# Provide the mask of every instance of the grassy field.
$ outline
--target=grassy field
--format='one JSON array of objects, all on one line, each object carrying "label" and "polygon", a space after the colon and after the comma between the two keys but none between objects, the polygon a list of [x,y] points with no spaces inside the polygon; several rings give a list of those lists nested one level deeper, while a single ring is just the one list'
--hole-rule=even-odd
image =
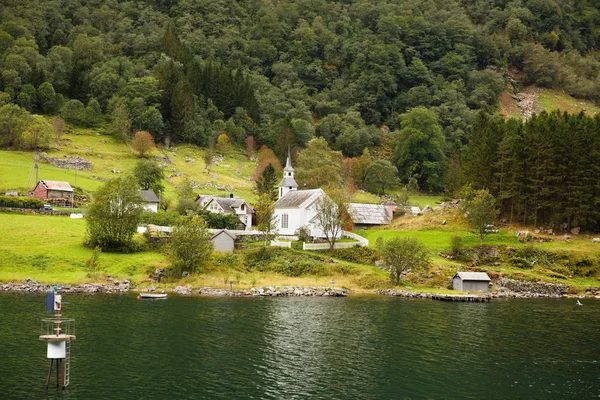
[{"label": "grassy field", "polygon": [[[571,113],[578,113],[582,111],[591,116],[600,112],[600,107],[588,100],[577,99],[559,90],[554,89],[540,88],[532,86],[523,88],[521,92],[533,92],[534,100],[533,108],[535,112],[559,110]],[[517,101],[512,94],[512,89],[508,84],[506,88],[499,96],[500,113],[506,118],[514,118],[522,119],[522,114],[517,105]]]},{"label": "grassy field", "polygon": [[[0,213],[0,225],[7,228],[6,234],[0,236],[0,281],[22,280],[26,277],[45,282],[81,283],[89,280],[85,266],[86,262],[92,255],[92,250],[84,247],[85,231],[85,221],[81,219],[71,219],[67,217],[59,217]],[[147,278],[146,270],[167,265],[163,254],[152,252],[143,252],[134,254],[124,254],[102,253],[99,258],[100,265],[109,276],[119,278],[128,278],[139,281]]]},{"label": "grassy field", "polygon": [[600,108],[593,103],[589,101],[574,98],[558,90],[544,89],[540,89],[537,99],[537,102],[541,110],[552,111],[557,109],[571,113],[578,113],[583,111],[587,114],[592,116],[600,112]]},{"label": "grassy field", "polygon": [[[519,268],[506,261],[507,256],[501,256],[498,262],[490,264],[479,264],[475,266],[470,262],[464,263],[447,259],[437,254],[449,251],[451,237],[457,235],[461,237],[465,248],[476,248],[479,244],[479,236],[467,230],[377,230],[373,229],[355,232],[369,240],[370,247],[375,246],[377,239],[381,237],[385,241],[395,237],[414,237],[426,246],[430,251],[434,272],[448,277],[458,270],[470,269],[474,267],[480,270],[498,273],[510,278],[530,280],[540,280],[557,283],[564,283],[571,286],[576,290],[581,290],[588,287],[600,285],[600,277],[597,273],[590,276],[577,276],[569,275],[567,280],[563,274],[557,274],[555,267],[537,265],[528,269]],[[499,233],[486,235],[484,246],[492,246],[502,249],[512,248],[519,249],[525,246],[567,255],[573,264],[590,261],[598,266],[599,262],[600,246],[591,242],[590,238],[584,236],[566,242],[556,237],[553,242],[524,244],[518,241],[513,233],[501,230]],[[555,266],[564,271],[560,266]]]},{"label": "grassy field", "polygon": [[[49,164],[38,162],[38,179],[67,180],[72,186],[76,186],[87,192],[93,192],[106,180],[116,176],[111,170],[117,170],[121,173],[130,172],[139,160],[127,145],[109,136],[99,134],[91,130],[77,129],[72,133],[63,135],[60,148],[46,152],[52,157],[59,158],[73,156],[80,156],[92,162],[92,171],[78,171],[56,168]],[[254,201],[255,195],[252,191],[253,183],[249,179],[255,169],[255,163],[251,161],[238,149],[226,155],[224,162],[212,166],[211,171],[216,177],[210,175],[206,170],[202,158],[205,151],[195,146],[180,145],[163,152],[157,148],[151,156],[163,157],[166,155],[172,163],[165,168],[165,176],[180,174],[184,175],[166,180],[166,195],[173,194],[175,186],[183,181],[186,177],[203,187],[207,182],[224,186],[231,186],[233,193],[250,201]],[[17,189],[22,192],[32,189],[35,183],[35,177],[33,173],[33,152],[0,150],[0,190]],[[198,192],[217,193],[217,188],[202,188]],[[187,156],[193,162],[185,162]]]},{"label": "grassy field", "polygon": [[[128,278],[136,284],[148,285],[151,283],[144,282],[155,269],[168,267],[169,263],[163,252],[147,251],[130,254],[100,253],[99,262],[102,273],[97,276],[88,276],[86,262],[92,255],[92,250],[84,246],[86,225],[84,220],[65,217],[0,213],[0,225],[8,228],[8,234],[0,235],[0,282],[21,281],[28,277],[34,280],[47,283],[77,284],[87,282],[101,282],[108,276],[119,279]],[[275,285],[330,286],[329,280],[334,279],[337,287],[344,287],[356,290],[369,285],[386,285],[387,275],[376,267],[344,262],[325,265],[334,266],[339,265],[343,268],[333,268],[331,274],[325,276],[317,275],[305,275],[293,277],[271,272],[250,272],[234,267],[224,267],[218,262],[226,255],[215,255],[212,264],[208,266],[208,272],[196,275],[186,280],[175,280],[167,284],[170,288],[180,284],[195,286],[229,287],[231,281],[236,289]],[[344,274],[344,264],[352,271]],[[309,255],[314,254],[307,252],[298,252]],[[244,253],[235,253],[242,257]],[[139,236],[138,241],[144,240]]]}]

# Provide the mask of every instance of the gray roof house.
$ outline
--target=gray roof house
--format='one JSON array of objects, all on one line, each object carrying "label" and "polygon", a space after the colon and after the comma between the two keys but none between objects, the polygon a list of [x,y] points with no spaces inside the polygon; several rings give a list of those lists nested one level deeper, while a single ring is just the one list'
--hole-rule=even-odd
[{"label": "gray roof house", "polygon": [[392,221],[393,213],[391,209],[385,205],[377,204],[348,203],[347,208],[353,224],[353,230],[360,229],[366,229],[373,226],[386,225]]},{"label": "gray roof house", "polygon": [[458,291],[467,292],[489,292],[489,283],[491,280],[488,275],[484,272],[457,272],[454,276],[452,280],[453,284],[453,289]]},{"label": "gray roof house", "polygon": [[238,229],[248,231],[252,230],[252,218],[254,210],[251,206],[247,204],[245,200],[238,197],[234,197],[232,193],[229,197],[221,197],[209,195],[199,195],[196,199],[196,201],[203,209],[213,213],[232,214],[237,216],[239,220]]},{"label": "gray roof house", "polygon": [[154,212],[158,212],[158,206],[160,201],[158,197],[153,190],[140,190],[139,192],[144,200],[144,204],[143,206],[146,211]]},{"label": "gray roof house", "polygon": [[215,251],[219,251],[230,252],[234,250],[235,244],[236,235],[229,231],[225,229],[215,231],[211,236],[211,242],[213,243],[213,247]]}]

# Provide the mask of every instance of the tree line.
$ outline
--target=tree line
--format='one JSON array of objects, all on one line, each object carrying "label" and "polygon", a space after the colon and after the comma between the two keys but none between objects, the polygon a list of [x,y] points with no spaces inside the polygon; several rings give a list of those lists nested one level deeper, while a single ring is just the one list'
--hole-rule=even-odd
[{"label": "tree line", "polygon": [[557,228],[579,226],[585,229],[596,231],[600,230],[600,116],[591,117],[584,114],[571,114],[555,111],[550,113],[544,112],[524,122],[514,119],[506,121],[499,117],[482,114],[478,115],[468,136],[469,142],[451,163],[447,184],[456,188],[469,182],[475,189],[488,189],[498,200],[502,214],[512,222],[519,222],[536,226],[549,225]]}]

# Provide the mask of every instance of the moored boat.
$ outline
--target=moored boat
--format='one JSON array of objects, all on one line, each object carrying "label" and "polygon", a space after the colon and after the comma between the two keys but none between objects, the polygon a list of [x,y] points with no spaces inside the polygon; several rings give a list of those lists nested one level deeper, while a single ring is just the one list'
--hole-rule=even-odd
[{"label": "moored boat", "polygon": [[139,296],[142,299],[165,299],[167,298],[167,294],[165,293],[140,293]]}]

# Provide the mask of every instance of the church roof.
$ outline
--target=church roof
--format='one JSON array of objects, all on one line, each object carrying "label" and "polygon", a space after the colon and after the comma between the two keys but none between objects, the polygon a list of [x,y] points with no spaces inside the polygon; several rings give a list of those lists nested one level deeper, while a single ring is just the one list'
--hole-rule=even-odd
[{"label": "church roof", "polygon": [[318,193],[323,193],[322,189],[314,189],[310,190],[293,190],[288,192],[282,197],[274,203],[274,208],[299,208],[314,196],[316,199]]},{"label": "church roof", "polygon": [[278,185],[278,187],[290,187],[297,188],[298,186],[294,178],[290,177],[284,177],[280,182]]}]

